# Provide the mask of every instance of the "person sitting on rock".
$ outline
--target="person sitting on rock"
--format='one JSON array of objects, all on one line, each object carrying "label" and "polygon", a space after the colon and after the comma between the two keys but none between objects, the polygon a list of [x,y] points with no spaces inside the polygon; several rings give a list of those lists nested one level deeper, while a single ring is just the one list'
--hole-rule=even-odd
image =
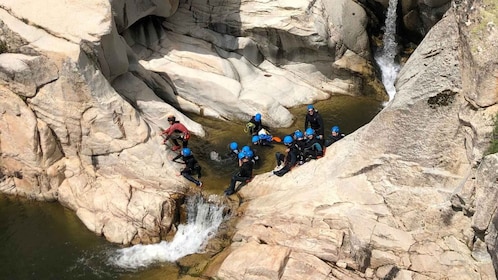
[{"label": "person sitting on rock", "polygon": [[331,136],[330,134],[327,140],[326,138],[325,145],[327,147],[331,145],[335,142],[346,136],[340,132],[340,130],[339,126],[336,125],[331,128]]},{"label": "person sitting on rock", "polygon": [[293,138],[294,140],[292,144],[296,149],[297,163],[300,165],[304,164],[304,158],[305,160],[304,153],[304,149],[306,144],[306,140],[302,131],[298,130],[297,129],[294,133]]},{"label": "person sitting on rock", "polygon": [[293,137],[289,135],[288,135],[284,137],[283,142],[286,147],[287,147],[286,152],[287,154],[285,155],[281,153],[277,152],[276,155],[277,163],[277,167],[281,166],[283,163],[283,167],[278,170],[273,171],[273,175],[274,174],[281,177],[291,170],[296,164],[297,160],[297,153],[298,153],[296,145],[293,144]]},{"label": "person sitting on rock", "polygon": [[306,140],[304,147],[304,161],[308,161],[312,159],[317,159],[323,156],[323,147],[315,136],[315,131],[311,128],[307,128],[305,132]]},{"label": "person sitting on rock", "polygon": [[[186,148],[188,145],[188,141],[190,138],[190,133],[188,129],[182,124],[173,116],[168,116],[168,120],[170,127],[162,132],[161,135],[167,135],[163,141],[164,145],[169,139],[172,143],[172,147],[171,150],[175,151],[181,148]],[[182,147],[179,145],[178,140],[182,140]]]},{"label": "person sitting on rock", "polygon": [[243,185],[244,184],[251,180],[253,175],[253,163],[251,159],[250,160],[250,155],[248,155],[244,152],[241,151],[238,155],[238,157],[240,160],[240,167],[238,172],[232,176],[229,187],[224,191],[225,195],[231,195],[235,193],[236,192],[235,187],[236,183],[241,181]]},{"label": "person sitting on rock", "polygon": [[[192,175],[197,174],[197,178],[200,179],[201,177],[201,167],[193,156],[190,148],[183,148],[180,154],[173,158],[172,161],[185,164],[185,168],[182,169],[178,175],[182,175],[184,177],[188,180],[196,184],[197,186],[202,187],[202,182],[198,180],[194,179]],[[181,158],[182,162],[176,161]]]}]

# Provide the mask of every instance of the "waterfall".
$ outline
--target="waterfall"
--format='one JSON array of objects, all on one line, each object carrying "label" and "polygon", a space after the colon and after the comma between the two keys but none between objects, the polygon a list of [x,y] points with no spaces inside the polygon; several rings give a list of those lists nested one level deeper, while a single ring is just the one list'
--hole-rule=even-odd
[{"label": "waterfall", "polygon": [[204,249],[207,242],[216,232],[223,219],[223,207],[218,203],[211,203],[207,201],[200,195],[187,198],[187,223],[178,226],[178,230],[171,242],[161,241],[160,243],[147,245],[138,244],[128,248],[119,249],[109,258],[109,262],[114,265],[127,269],[134,269],[148,266],[154,263],[161,262],[173,262],[187,255],[201,252]]},{"label": "waterfall", "polygon": [[397,75],[400,69],[400,65],[394,61],[397,53],[396,30],[396,25],[397,15],[396,13],[398,0],[389,0],[389,4],[385,23],[383,41],[383,48],[375,54],[375,58],[382,72],[382,81],[389,96],[389,101],[392,100],[396,92],[394,84]]}]

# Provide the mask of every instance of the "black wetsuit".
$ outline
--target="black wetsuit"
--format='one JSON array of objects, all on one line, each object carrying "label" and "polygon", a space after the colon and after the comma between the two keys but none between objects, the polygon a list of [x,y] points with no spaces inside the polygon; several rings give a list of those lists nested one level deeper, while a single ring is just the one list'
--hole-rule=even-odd
[{"label": "black wetsuit", "polygon": [[323,120],[321,116],[318,112],[317,110],[314,110],[313,116],[308,113],[306,114],[304,128],[304,132],[309,127],[310,127],[315,130],[315,135],[319,136],[320,135],[324,136],[324,129]]},{"label": "black wetsuit", "polygon": [[309,161],[311,159],[316,159],[322,156],[323,156],[323,148],[319,140],[314,137],[310,139],[308,138],[305,144],[304,151],[304,157],[305,161]]},{"label": "black wetsuit", "polygon": [[184,169],[182,169],[180,173],[183,177],[199,186],[202,183],[191,176],[197,174],[198,179],[201,178],[201,167],[196,160],[193,155],[185,156],[181,155],[176,156],[172,161],[178,162],[177,160],[181,158],[182,158],[183,163],[186,165]]},{"label": "black wetsuit", "polygon": [[276,153],[277,165],[279,165],[283,162],[285,164],[280,170],[274,171],[272,172],[276,175],[281,177],[291,170],[296,164],[298,151],[296,145],[292,144],[288,147],[288,151],[286,155],[283,154],[278,152]]},{"label": "black wetsuit", "polygon": [[240,167],[239,171],[235,174],[232,176],[231,181],[229,187],[225,190],[225,194],[227,195],[231,195],[236,192],[235,191],[235,185],[238,181],[239,182],[245,183],[246,182],[252,178],[253,166],[254,164],[252,160],[245,160]]},{"label": "black wetsuit", "polygon": [[269,131],[269,127],[266,126],[262,124],[261,119],[260,121],[256,121],[255,116],[252,116],[250,120],[249,119],[249,123],[251,123],[255,126],[248,127],[249,129],[249,133],[254,136],[254,135],[258,135],[258,133],[261,129],[265,129],[265,130]]},{"label": "black wetsuit", "polygon": [[339,140],[343,138],[344,136],[345,138],[345,135],[341,133],[339,133],[339,134],[335,136],[331,135],[330,134],[327,140],[326,138],[325,145],[326,147],[330,146],[330,145]]},{"label": "black wetsuit", "polygon": [[306,141],[305,139],[296,139],[292,144],[296,149],[296,155],[297,159],[296,159],[298,164],[303,164],[305,159],[305,155]]}]

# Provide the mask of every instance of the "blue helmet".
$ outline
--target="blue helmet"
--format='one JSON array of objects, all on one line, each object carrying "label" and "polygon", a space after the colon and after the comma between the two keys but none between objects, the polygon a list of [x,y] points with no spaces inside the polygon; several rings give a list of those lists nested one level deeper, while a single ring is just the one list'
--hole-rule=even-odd
[{"label": "blue helmet", "polygon": [[260,120],[261,122],[261,114],[260,113],[256,113],[255,116],[255,120],[259,122]]},{"label": "blue helmet", "polygon": [[183,148],[182,153],[183,156],[190,156],[192,153],[190,148]]},{"label": "blue helmet", "polygon": [[296,130],[294,134],[294,135],[296,139],[303,138],[304,136],[303,132],[299,130]]},{"label": "blue helmet", "polygon": [[260,140],[259,136],[255,135],[251,137],[253,138],[252,139],[251,142],[254,143],[258,142]]},{"label": "blue helmet", "polygon": [[288,135],[284,137],[283,142],[285,145],[290,145],[293,141],[293,140],[292,136]]},{"label": "blue helmet", "polygon": [[310,111],[308,110],[313,110],[314,108],[314,106],[310,104],[310,105],[307,106],[307,110]]},{"label": "blue helmet", "polygon": [[245,153],[245,157],[249,158],[250,159],[254,156],[254,152],[253,151],[249,151]]},{"label": "blue helmet", "polygon": [[231,142],[229,146],[231,150],[235,150],[239,147],[238,146],[237,142]]},{"label": "blue helmet", "polygon": [[239,152],[237,156],[238,156],[238,159],[243,159],[246,155],[247,154],[243,151],[242,151],[240,152]]},{"label": "blue helmet", "polygon": [[248,153],[246,152],[251,151],[251,148],[250,147],[246,145],[247,146],[242,147],[241,151],[245,153]]},{"label": "blue helmet", "polygon": [[333,126],[331,129],[332,133],[333,132],[339,133],[340,131],[340,130],[339,126],[335,125],[337,126]]},{"label": "blue helmet", "polygon": [[315,134],[314,128],[313,130],[310,126],[309,128],[307,128],[305,132],[306,136],[313,135]]}]

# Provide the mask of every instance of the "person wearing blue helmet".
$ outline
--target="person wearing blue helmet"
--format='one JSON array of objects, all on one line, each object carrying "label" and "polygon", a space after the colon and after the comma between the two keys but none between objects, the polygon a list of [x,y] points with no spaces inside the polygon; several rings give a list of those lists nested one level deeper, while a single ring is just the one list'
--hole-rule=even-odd
[{"label": "person wearing blue helmet", "polygon": [[228,147],[228,151],[227,156],[228,159],[233,159],[233,160],[237,159],[237,155],[239,154],[239,147],[237,142],[231,142]]},{"label": "person wearing blue helmet", "polygon": [[250,146],[246,145],[242,147],[241,151],[245,153],[246,153],[251,150]]},{"label": "person wearing blue helmet", "polygon": [[236,142],[231,142],[229,145],[230,150],[237,150],[238,148],[238,143]]},{"label": "person wearing blue helmet", "polygon": [[312,159],[317,159],[323,156],[323,147],[320,142],[315,136],[315,131],[311,128],[309,128],[305,130],[306,139],[304,147],[304,161],[308,161]]},{"label": "person wearing blue helmet", "polygon": [[345,134],[341,133],[339,126],[336,125],[331,128],[331,133],[328,137],[325,142],[325,146],[327,147],[331,145],[337,141],[345,137]]},{"label": "person wearing blue helmet", "polygon": [[253,145],[258,145],[262,146],[273,147],[272,143],[273,139],[274,138],[270,135],[266,134],[258,134],[260,135],[256,135],[252,136],[251,141]]},{"label": "person wearing blue helmet", "polygon": [[[178,175],[181,175],[188,180],[196,184],[197,186],[202,187],[202,182],[198,180],[196,180],[192,175],[197,174],[197,178],[200,179],[201,177],[201,167],[198,163],[197,161],[192,154],[192,153],[191,149],[187,147],[182,149],[180,154],[171,160],[178,163],[180,163],[185,164],[185,168],[182,169]],[[177,161],[181,158],[182,161]]]},{"label": "person wearing blue helmet", "polygon": [[237,155],[239,160],[242,160],[246,155],[246,151],[242,151],[237,154],[239,155]]},{"label": "person wearing blue helmet", "polygon": [[322,117],[314,107],[314,106],[310,104],[310,105],[307,106],[307,113],[305,118],[304,129],[305,130],[309,127],[311,127],[315,132],[315,136],[318,140],[323,141],[324,137],[324,126]]},{"label": "person wearing blue helmet", "polygon": [[239,190],[241,186],[251,180],[253,175],[253,163],[250,157],[251,150],[246,151],[241,151],[238,156],[240,161],[239,164],[239,171],[232,176],[230,183],[228,187],[223,193],[228,196],[234,194],[236,191],[235,187],[238,181],[242,183],[238,186]]},{"label": "person wearing blue helmet", "polygon": [[306,140],[304,134],[301,130],[296,130],[293,137],[294,139],[293,145],[296,147],[297,151],[297,161],[299,165],[302,165],[304,162],[304,150],[306,142]]},{"label": "person wearing blue helmet", "polygon": [[253,115],[247,124],[246,123],[246,127],[245,131],[251,135],[258,135],[263,128],[265,130],[265,132],[269,130],[268,127],[264,126],[262,123],[262,116],[260,113],[256,113],[254,116]]},{"label": "person wearing blue helmet", "polygon": [[[255,152],[251,147],[246,145],[242,147],[241,152],[244,152],[244,155],[248,156],[248,157],[255,165],[259,160],[259,156],[257,156]],[[240,163],[241,162],[239,158],[239,165]]]},{"label": "person wearing blue helmet", "polygon": [[281,153],[277,152],[275,156],[277,160],[277,167],[281,166],[283,163],[283,167],[277,170],[274,170],[273,173],[274,174],[281,177],[291,170],[296,164],[298,155],[297,146],[295,145],[293,137],[289,135],[284,137],[283,142],[286,147],[286,153],[285,155]]}]

